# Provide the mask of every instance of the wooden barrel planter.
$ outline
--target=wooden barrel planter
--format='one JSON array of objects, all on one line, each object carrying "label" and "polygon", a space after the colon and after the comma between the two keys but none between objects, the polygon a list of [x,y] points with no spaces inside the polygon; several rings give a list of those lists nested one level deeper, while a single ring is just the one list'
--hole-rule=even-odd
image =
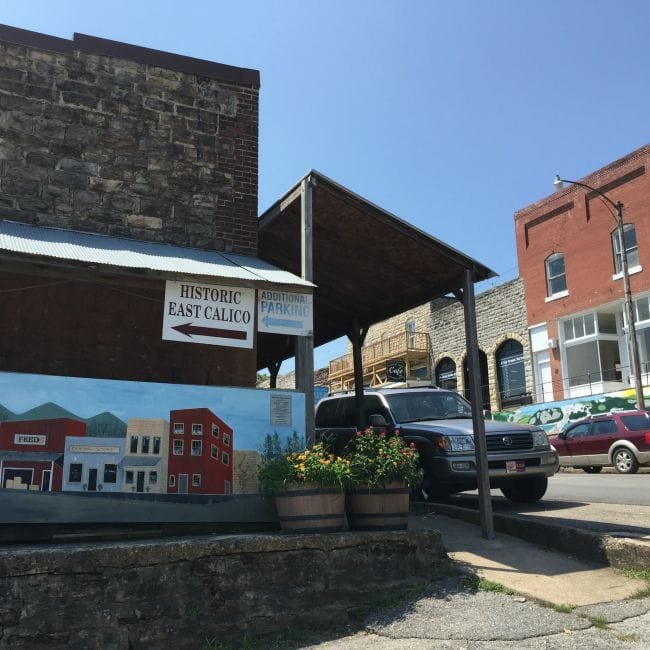
[{"label": "wooden barrel planter", "polygon": [[409,511],[409,499],[410,489],[400,482],[394,482],[381,486],[374,487],[366,486],[358,486],[353,490],[349,491],[346,500],[346,511],[350,529],[371,531],[378,530],[403,530],[407,528]]},{"label": "wooden barrel planter", "polygon": [[342,530],[344,524],[345,502],[345,496],[341,488],[332,488],[322,487],[316,484],[301,483],[286,485],[284,491],[276,493],[275,498],[276,507],[282,530],[295,533],[317,533],[334,532]]}]

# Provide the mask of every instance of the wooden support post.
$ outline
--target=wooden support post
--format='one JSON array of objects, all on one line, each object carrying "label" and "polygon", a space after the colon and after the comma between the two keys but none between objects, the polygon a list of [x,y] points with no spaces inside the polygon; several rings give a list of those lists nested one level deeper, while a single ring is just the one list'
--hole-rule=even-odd
[{"label": "wooden support post", "polygon": [[494,539],[494,529],[489,479],[486,442],[482,400],[475,302],[472,269],[465,269],[463,277],[463,300],[470,389],[477,475],[482,536],[487,539]]},{"label": "wooden support post", "polygon": [[[296,389],[305,393],[305,430],[307,446],[315,443],[314,400],[314,382],[313,335],[296,337],[296,350],[295,367]],[[313,218],[312,209],[312,181],[310,175],[301,181],[301,278],[313,282],[312,225]]]},{"label": "wooden support post", "polygon": [[273,389],[277,388],[277,378],[282,362],[283,361],[273,362],[268,365],[268,367],[270,374],[270,388]]},{"label": "wooden support post", "polygon": [[363,329],[359,327],[358,320],[355,318],[352,331],[348,336],[351,342],[353,350],[353,360],[354,376],[357,429],[361,431],[366,427],[363,399],[363,375],[362,348],[368,330],[367,326]]}]

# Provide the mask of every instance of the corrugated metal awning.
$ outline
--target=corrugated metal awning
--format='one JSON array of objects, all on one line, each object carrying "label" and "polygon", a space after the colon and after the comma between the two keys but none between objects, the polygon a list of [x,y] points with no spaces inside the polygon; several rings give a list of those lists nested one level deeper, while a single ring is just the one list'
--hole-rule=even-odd
[{"label": "corrugated metal awning", "polygon": [[159,458],[151,458],[136,456],[126,456],[118,463],[122,467],[153,467],[159,464],[161,459]]},{"label": "corrugated metal awning", "polygon": [[128,269],[134,269],[157,272],[172,277],[196,277],[242,281],[255,285],[289,285],[299,288],[311,289],[314,285],[293,274],[255,257],[191,248],[156,242],[150,242],[48,227],[36,226],[12,221],[0,220],[0,254],[35,257]]},{"label": "corrugated metal awning", "polygon": [[32,462],[56,462],[62,457],[62,453],[52,452],[16,451],[0,451],[0,460]]}]

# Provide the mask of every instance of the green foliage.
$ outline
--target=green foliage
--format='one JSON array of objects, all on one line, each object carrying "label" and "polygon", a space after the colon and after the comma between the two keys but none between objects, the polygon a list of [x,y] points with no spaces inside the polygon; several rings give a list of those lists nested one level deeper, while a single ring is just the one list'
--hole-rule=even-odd
[{"label": "green foliage", "polygon": [[413,485],[422,480],[423,473],[419,463],[419,456],[414,443],[407,445],[399,435],[387,436],[384,431],[369,428],[362,432],[358,431],[355,437],[347,444],[344,455],[349,461],[352,479],[357,484],[366,484],[372,486],[382,485],[395,481],[404,482],[409,485]]},{"label": "green foliage", "polygon": [[350,462],[325,450],[322,444],[318,443],[311,448],[300,453],[296,452],[265,457],[263,456],[259,476],[260,482],[266,492],[275,492],[283,489],[287,483],[314,483],[324,486],[346,488],[351,482]]},{"label": "green foliage", "polygon": [[282,455],[282,448],[279,436],[276,431],[272,434],[267,434],[265,437],[261,453],[263,463],[264,462],[268,462],[275,458],[277,458]]},{"label": "green foliage", "polygon": [[595,627],[599,629],[608,629],[608,623],[607,619],[601,616],[586,616],[587,620]]},{"label": "green foliage", "polygon": [[479,579],[477,587],[479,591],[493,592],[502,593],[508,595],[513,595],[515,592],[511,589],[510,589],[499,583],[485,579]]},{"label": "green foliage", "polygon": [[304,444],[298,435],[297,431],[295,429],[291,436],[287,436],[284,449],[284,453],[288,454],[300,452],[304,449]]}]

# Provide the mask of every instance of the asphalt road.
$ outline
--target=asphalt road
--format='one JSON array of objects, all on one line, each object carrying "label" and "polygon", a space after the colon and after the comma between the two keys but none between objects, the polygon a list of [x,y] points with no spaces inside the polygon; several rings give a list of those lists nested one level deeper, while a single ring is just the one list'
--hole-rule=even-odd
[{"label": "asphalt road", "polygon": [[[547,502],[594,503],[600,503],[650,506],[650,473],[642,473],[630,475],[624,475],[613,473],[587,474],[581,471],[571,472],[561,471],[549,479],[549,485],[543,501]],[[499,502],[509,503],[502,495],[501,490],[492,490],[493,503],[498,507]],[[455,501],[469,500],[470,494],[475,500],[477,491],[464,493],[451,498]]]}]

